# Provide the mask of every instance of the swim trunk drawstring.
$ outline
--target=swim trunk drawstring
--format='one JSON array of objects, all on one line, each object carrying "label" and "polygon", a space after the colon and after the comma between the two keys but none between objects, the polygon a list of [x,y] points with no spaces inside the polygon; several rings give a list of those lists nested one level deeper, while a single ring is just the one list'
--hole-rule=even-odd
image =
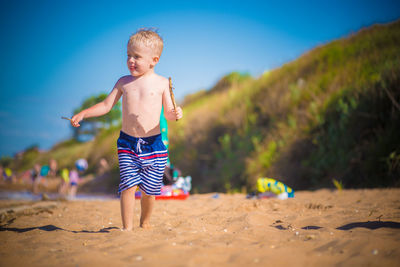
[{"label": "swim trunk drawstring", "polygon": [[138,153],[142,153],[141,146],[139,145],[143,144],[147,144],[147,142],[140,138],[139,137],[137,144],[136,149]]}]

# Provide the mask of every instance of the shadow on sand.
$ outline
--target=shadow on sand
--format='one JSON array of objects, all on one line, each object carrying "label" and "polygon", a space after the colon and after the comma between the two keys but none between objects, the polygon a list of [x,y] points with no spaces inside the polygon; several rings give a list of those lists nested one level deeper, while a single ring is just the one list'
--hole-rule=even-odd
[{"label": "shadow on sand", "polygon": [[[347,224],[336,228],[338,230],[351,230],[355,228],[366,228],[372,230],[378,229],[381,228],[385,228],[400,229],[400,223],[398,222],[386,221],[369,221],[365,222],[356,222]],[[310,226],[305,226],[300,229],[307,230],[318,230],[322,228],[324,228],[323,227],[312,225],[308,225]],[[271,225],[274,227],[280,230],[287,230],[291,227],[285,227],[282,225]]]},{"label": "shadow on sand", "polygon": [[301,228],[301,229],[306,230],[317,230],[322,228],[324,227],[309,225],[311,226],[306,226]]},{"label": "shadow on sand", "polygon": [[46,225],[42,226],[25,228],[6,227],[0,226],[0,232],[3,231],[10,231],[20,233],[28,232],[36,229],[49,232],[58,230],[65,231],[73,233],[108,233],[111,231],[109,230],[118,229],[120,228],[116,227],[111,227],[103,228],[97,231],[81,230],[80,231],[70,230],[65,229],[52,225]]},{"label": "shadow on sand", "polygon": [[369,221],[365,222],[357,222],[351,223],[341,226],[335,229],[342,230],[350,230],[354,228],[367,228],[371,230],[373,230],[381,228],[389,228],[400,229],[400,223],[396,222],[388,221]]}]

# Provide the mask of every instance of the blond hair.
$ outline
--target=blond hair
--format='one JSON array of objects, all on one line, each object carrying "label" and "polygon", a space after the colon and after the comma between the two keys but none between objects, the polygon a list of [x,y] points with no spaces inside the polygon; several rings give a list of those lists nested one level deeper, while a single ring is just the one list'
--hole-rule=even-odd
[{"label": "blond hair", "polygon": [[135,44],[140,44],[150,48],[160,57],[163,49],[163,40],[157,32],[157,30],[153,28],[142,28],[138,30],[137,29],[136,33],[131,35],[128,42],[128,46],[131,46]]}]

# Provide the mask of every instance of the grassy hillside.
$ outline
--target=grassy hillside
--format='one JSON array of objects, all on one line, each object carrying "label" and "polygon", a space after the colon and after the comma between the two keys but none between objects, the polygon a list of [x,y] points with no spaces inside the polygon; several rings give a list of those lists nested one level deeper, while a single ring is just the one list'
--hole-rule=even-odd
[{"label": "grassy hillside", "polygon": [[400,21],[387,25],[376,25],[345,38],[314,49],[294,61],[254,79],[235,73],[225,76],[211,91],[198,93],[188,97],[183,120],[170,126],[171,158],[186,173],[193,174],[195,187],[200,191],[219,190],[240,190],[244,187],[251,189],[259,176],[275,177],[298,189],[332,186],[332,178],[340,180],[348,187],[399,186],[400,165]]},{"label": "grassy hillside", "polygon": [[[184,102],[184,118],[178,122],[169,124],[170,145],[170,156],[173,163],[181,168],[184,174],[192,175],[194,188],[199,192],[214,191],[235,191],[252,189],[257,178],[261,176],[274,177],[297,189],[332,186],[332,178],[342,181],[345,187],[400,186],[400,21],[385,25],[375,25],[350,36],[313,49],[296,60],[254,79],[247,74],[232,73],[222,78],[212,89],[187,96]],[[57,159],[61,166],[71,166],[78,157],[86,157],[94,167],[101,157],[107,158],[115,170],[109,184],[118,184],[117,160],[115,143],[118,135],[118,127],[101,133],[94,141],[82,144],[68,141],[58,145],[47,153],[27,152],[14,166],[20,169],[29,168],[35,160],[44,163],[51,157]]]}]

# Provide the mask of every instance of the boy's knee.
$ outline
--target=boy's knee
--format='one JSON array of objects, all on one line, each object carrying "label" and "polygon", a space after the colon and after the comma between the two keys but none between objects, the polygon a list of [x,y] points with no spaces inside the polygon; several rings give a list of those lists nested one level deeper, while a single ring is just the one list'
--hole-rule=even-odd
[{"label": "boy's knee", "polygon": [[155,195],[149,195],[147,194],[142,190],[141,189],[142,197],[148,199],[154,198],[155,200]]},{"label": "boy's knee", "polygon": [[135,193],[137,186],[132,186],[134,187],[131,187],[122,191],[121,194],[122,194],[126,193],[125,194],[129,193],[127,194],[134,193]]}]

